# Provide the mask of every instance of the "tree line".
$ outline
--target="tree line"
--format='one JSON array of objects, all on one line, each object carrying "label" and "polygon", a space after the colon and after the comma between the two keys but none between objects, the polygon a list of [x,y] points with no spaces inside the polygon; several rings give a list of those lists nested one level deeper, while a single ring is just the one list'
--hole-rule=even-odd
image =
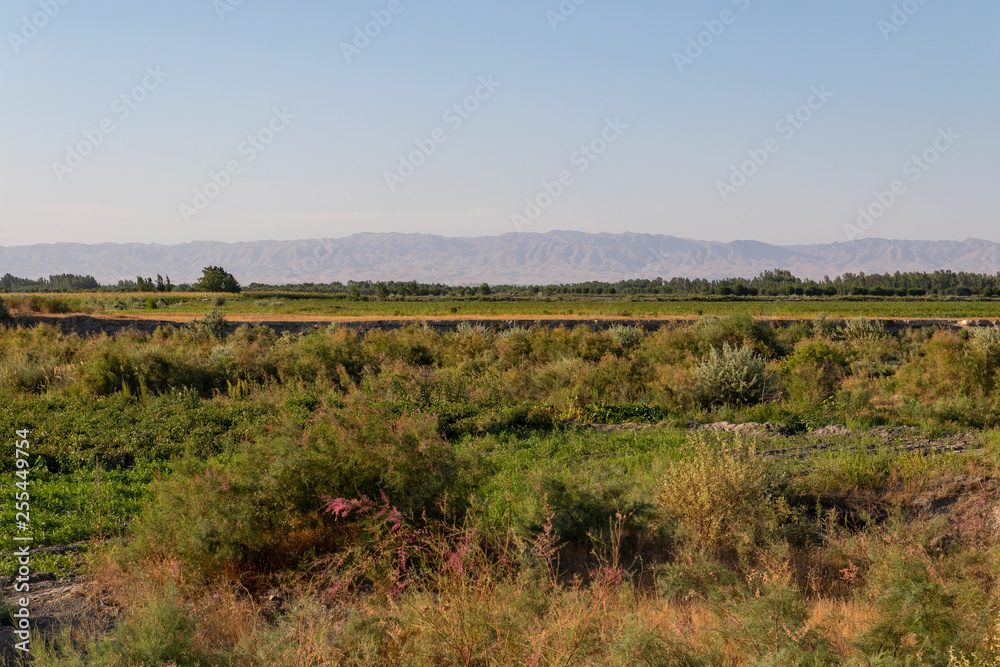
[{"label": "tree line", "polygon": [[575,296],[643,296],[703,297],[712,296],[737,297],[770,296],[874,296],[878,297],[965,296],[1000,297],[1000,275],[979,274],[946,270],[931,273],[903,272],[878,274],[846,273],[833,279],[826,277],[820,280],[798,278],[785,269],[764,272],[753,278],[696,279],[680,278],[631,279],[612,282],[593,281],[550,285],[515,285],[482,283],[478,286],[460,286],[412,281],[358,281],[323,283],[308,283],[278,286],[253,283],[247,289],[251,291],[276,290],[291,292],[340,294],[381,299],[420,297],[479,297],[512,298]]},{"label": "tree line", "polygon": [[[286,293],[321,294],[339,294],[348,298],[385,300],[418,297],[471,298],[525,298],[575,296],[613,297],[617,296],[726,297],[774,297],[787,296],[836,297],[851,296],[902,297],[947,296],[1000,297],[1000,274],[983,274],[950,271],[885,273],[881,274],[846,273],[835,278],[825,277],[821,280],[799,278],[786,270],[771,270],[752,278],[697,279],[681,278],[630,279],[613,282],[594,281],[548,285],[489,285],[467,286],[411,281],[358,281],[277,285],[252,283],[246,289],[252,292],[281,291]],[[204,267],[202,278],[194,283],[173,284],[169,276],[144,277],[137,276],[136,280],[121,280],[115,285],[102,285],[91,275],[61,274],[35,280],[16,277],[8,273],[0,279],[0,291],[13,292],[133,291],[140,292],[198,291],[239,293],[244,289],[233,275],[221,267]]]},{"label": "tree line", "polygon": [[92,275],[60,274],[34,280],[16,277],[8,272],[0,280],[0,292],[68,292],[91,291],[146,292],[198,291],[239,293],[242,288],[234,276],[221,267],[211,266],[204,268],[202,278],[194,283],[173,284],[169,276],[156,275],[155,281],[152,277],[137,276],[135,280],[126,279],[120,280],[115,285],[101,285]]}]

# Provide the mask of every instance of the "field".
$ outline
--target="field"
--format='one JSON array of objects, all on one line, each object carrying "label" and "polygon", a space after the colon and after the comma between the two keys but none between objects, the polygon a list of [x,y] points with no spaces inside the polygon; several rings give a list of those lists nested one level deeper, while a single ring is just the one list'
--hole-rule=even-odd
[{"label": "field", "polygon": [[359,319],[412,318],[548,318],[552,317],[607,318],[696,318],[703,315],[746,315],[771,318],[808,319],[824,314],[832,318],[935,318],[956,319],[971,318],[1000,319],[1000,299],[880,297],[704,297],[700,298],[606,297],[466,298],[411,297],[404,300],[354,300],[343,294],[325,295],[291,292],[246,293],[235,295],[172,292],[168,294],[154,293],[83,293],[54,295],[12,294],[5,297],[12,311],[28,314],[62,314],[79,313],[98,316],[137,316],[169,320],[184,320],[216,309],[233,319],[248,318]]},{"label": "field", "polygon": [[[31,531],[39,548],[32,558],[32,572],[54,572],[89,611],[55,600],[32,608],[39,628],[31,645],[35,665],[999,665],[1000,538],[1000,336],[995,328],[924,327],[888,330],[873,318],[990,318],[996,302],[955,300],[421,301],[377,302],[285,295],[227,297],[171,294],[161,307],[144,295],[6,295],[14,316],[0,332],[0,427],[9,445],[0,462],[3,525],[15,523],[15,432],[29,430]],[[458,317],[469,321],[446,333],[416,323],[396,330],[360,332],[334,323],[300,336],[226,322],[254,312],[265,318]],[[197,320],[154,332],[80,337],[27,318],[75,312]],[[469,316],[684,317],[650,332],[631,326],[486,329]],[[17,573],[15,531],[0,534],[3,575]],[[800,320],[778,328],[751,315]],[[12,625],[14,606],[7,606],[0,621]]]}]

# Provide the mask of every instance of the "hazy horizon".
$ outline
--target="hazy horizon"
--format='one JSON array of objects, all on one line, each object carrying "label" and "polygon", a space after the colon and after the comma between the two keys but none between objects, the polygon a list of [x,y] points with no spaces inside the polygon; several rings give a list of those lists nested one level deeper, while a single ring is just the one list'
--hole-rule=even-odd
[{"label": "hazy horizon", "polygon": [[723,241],[682,236],[632,231],[584,232],[568,229],[552,229],[544,231],[529,231],[521,232],[511,231],[494,234],[460,235],[438,234],[427,232],[390,231],[382,232],[354,232],[339,236],[328,236],[245,239],[195,239],[173,243],[167,242],[117,241],[113,240],[97,241],[48,241],[25,244],[2,243],[0,247],[10,248],[65,244],[96,245],[128,245],[132,244],[171,247],[200,242],[223,243],[246,243],[345,240],[355,236],[374,235],[403,235],[426,236],[457,240],[501,237],[506,235],[525,234],[541,235],[574,232],[590,234],[670,236],[679,240],[718,244],[759,243],[777,247],[817,246],[842,244],[849,244],[855,241],[865,241],[874,243],[939,242],[967,242],[980,241],[988,243],[1000,243],[984,237],[971,237],[948,239],[889,238],[873,236],[867,236],[853,240],[843,239],[826,242],[804,243],[771,243],[751,238],[736,238]]},{"label": "hazy horizon", "polygon": [[783,246],[841,242],[854,238],[925,240],[997,239],[993,157],[1000,147],[996,77],[1000,46],[992,35],[1000,6],[963,0],[947,4],[920,0],[849,1],[833,5],[729,0],[670,7],[647,0],[620,6],[589,0],[552,0],[484,5],[445,1],[432,6],[396,0],[331,5],[314,0],[279,6],[245,0],[184,0],[156,6],[62,0],[10,0],[1,9],[0,85],[11,93],[0,111],[3,157],[0,161],[0,244],[12,246],[65,242],[179,244],[198,240],[243,241],[343,238],[362,232],[418,233],[461,238],[559,230],[644,233],[718,242],[753,240]]}]

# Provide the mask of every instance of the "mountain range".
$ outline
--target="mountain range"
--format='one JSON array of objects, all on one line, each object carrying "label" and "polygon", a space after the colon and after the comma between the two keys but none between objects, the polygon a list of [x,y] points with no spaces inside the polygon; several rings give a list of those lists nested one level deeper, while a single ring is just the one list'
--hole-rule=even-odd
[{"label": "mountain range", "polygon": [[699,278],[753,277],[766,270],[785,269],[802,278],[834,277],[845,273],[926,272],[945,270],[995,274],[1000,272],[1000,244],[984,240],[926,241],[867,239],[825,244],[778,246],[755,241],[712,242],[649,234],[557,231],[545,233],[511,233],[498,236],[455,238],[422,234],[364,233],[336,239],[236,242],[199,241],[179,245],[58,243],[0,248],[0,272],[31,279],[61,273],[92,275],[104,284],[115,284],[119,279],[162,274],[177,284],[198,279],[204,266],[223,266],[243,284],[257,283],[275,284],[361,280],[407,280],[454,284],[551,284],[588,281],[612,282],[630,278],[680,277]]}]

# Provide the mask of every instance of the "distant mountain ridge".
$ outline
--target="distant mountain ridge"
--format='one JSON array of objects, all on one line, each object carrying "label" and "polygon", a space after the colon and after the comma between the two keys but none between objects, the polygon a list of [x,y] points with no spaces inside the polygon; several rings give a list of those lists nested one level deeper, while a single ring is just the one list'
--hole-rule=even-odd
[{"label": "distant mountain ridge", "polygon": [[699,278],[752,277],[766,270],[785,269],[799,277],[819,279],[843,274],[946,270],[995,274],[1000,271],[1000,244],[984,240],[924,241],[869,239],[827,244],[780,246],[754,241],[712,242],[649,234],[557,231],[545,233],[511,233],[498,236],[455,238],[422,234],[364,233],[337,239],[237,242],[195,242],[177,245],[60,243],[0,248],[0,272],[31,279],[60,273],[89,274],[106,284],[137,276],[169,275],[175,284],[197,280],[204,266],[215,265],[226,267],[244,285],[254,282],[272,284],[361,280],[412,280],[456,284],[551,284],[588,281],[615,281],[630,278],[680,277]]}]

